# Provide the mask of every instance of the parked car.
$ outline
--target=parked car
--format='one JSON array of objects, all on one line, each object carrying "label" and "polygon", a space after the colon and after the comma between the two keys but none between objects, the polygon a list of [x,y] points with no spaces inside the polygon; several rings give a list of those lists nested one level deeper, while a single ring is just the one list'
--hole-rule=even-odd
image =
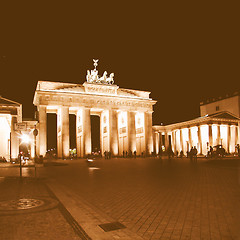
[{"label": "parked car", "polygon": [[222,145],[217,145],[213,147],[213,154],[212,152],[213,156],[214,157],[222,157],[226,156],[226,152]]}]

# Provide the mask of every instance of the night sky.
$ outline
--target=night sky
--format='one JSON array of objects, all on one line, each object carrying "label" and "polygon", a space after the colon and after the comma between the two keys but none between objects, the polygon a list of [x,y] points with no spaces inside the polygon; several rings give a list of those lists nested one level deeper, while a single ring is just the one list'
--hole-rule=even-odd
[{"label": "night sky", "polygon": [[65,1],[65,5],[57,1],[53,4],[48,1],[1,1],[0,8],[0,74],[1,86],[0,95],[23,104],[23,117],[28,118],[33,117],[34,109],[32,102],[37,80],[45,80],[78,83],[82,84],[85,80],[86,71],[93,69],[93,59],[99,59],[98,71],[102,75],[105,70],[109,73],[115,72],[115,83],[122,88],[152,91],[151,97],[159,102],[154,106],[153,124],[167,124],[192,119],[199,116],[199,104],[201,100],[215,96],[219,96],[239,90],[239,67],[240,61],[239,40],[239,7],[236,1],[104,1],[89,1],[83,4],[78,1]]}]

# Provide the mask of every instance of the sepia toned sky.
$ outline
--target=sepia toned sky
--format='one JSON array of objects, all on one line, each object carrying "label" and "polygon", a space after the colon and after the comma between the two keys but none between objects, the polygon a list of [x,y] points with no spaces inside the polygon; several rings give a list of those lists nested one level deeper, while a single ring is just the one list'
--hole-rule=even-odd
[{"label": "sepia toned sky", "polygon": [[1,1],[0,6],[0,95],[23,104],[23,117],[33,117],[34,108],[32,103],[37,81],[43,80],[84,83],[87,69],[93,69],[92,58],[99,59],[98,69],[100,74],[106,71],[115,73],[115,83],[122,88],[126,88],[151,91],[151,97],[159,102],[155,105],[153,117],[153,124],[167,124],[192,119],[199,116],[199,102],[204,99],[229,93],[239,90],[239,65],[240,61],[239,38],[239,10],[238,1],[72,1],[66,1],[62,3],[54,1]]}]

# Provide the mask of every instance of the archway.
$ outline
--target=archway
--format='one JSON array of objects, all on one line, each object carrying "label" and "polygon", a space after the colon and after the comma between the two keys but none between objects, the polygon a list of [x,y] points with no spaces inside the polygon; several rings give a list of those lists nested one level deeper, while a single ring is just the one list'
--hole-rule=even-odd
[{"label": "archway", "polygon": [[100,149],[100,117],[96,115],[91,115],[91,133],[92,139],[91,137],[92,145],[92,152],[95,154],[99,153]]}]

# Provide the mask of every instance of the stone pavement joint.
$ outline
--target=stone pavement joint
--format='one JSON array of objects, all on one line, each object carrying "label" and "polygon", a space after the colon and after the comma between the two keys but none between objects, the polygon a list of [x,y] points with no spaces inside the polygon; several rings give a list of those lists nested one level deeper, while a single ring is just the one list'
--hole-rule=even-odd
[{"label": "stone pavement joint", "polygon": [[12,211],[12,209],[6,210],[4,212],[0,211],[0,239],[7,240],[26,240],[30,239],[39,240],[45,239],[52,240],[58,239],[65,240],[75,240],[79,239],[86,240],[90,240],[90,239],[77,223],[72,220],[71,216],[60,202],[54,196],[42,181],[38,179],[26,178],[7,178],[1,179],[0,186],[1,195],[0,198],[0,203],[9,201],[11,204],[13,199],[16,203],[19,199],[53,199],[54,204],[49,207],[45,207],[44,204],[24,210],[25,209],[16,210]]},{"label": "stone pavement joint", "polygon": [[[91,169],[85,160],[57,160],[61,163],[67,163],[61,167],[54,165],[38,169],[38,176],[42,177],[50,190],[40,181],[35,181],[35,187],[20,185],[12,186],[8,190],[3,184],[6,179],[0,183],[0,191],[7,194],[6,199],[1,193],[0,200],[15,199],[16,197],[41,199],[53,197],[50,193],[54,194],[75,221],[86,233],[91,239],[95,240],[182,240],[186,239],[195,240],[240,240],[240,159],[217,159],[213,160],[199,159],[196,163],[192,163],[186,158],[169,160],[164,158],[161,160],[156,158],[118,159],[110,159],[112,160],[98,159],[93,163],[97,170]],[[67,221],[65,214],[56,206],[55,208],[41,212],[42,216],[38,213],[24,214],[27,218],[20,218],[16,221],[10,216],[0,216],[0,239],[31,239],[26,236],[38,236],[32,239],[80,239]],[[98,225],[120,221],[126,228],[108,232],[101,229]],[[4,168],[0,168],[0,176],[18,174],[17,168],[13,168],[9,172]],[[20,238],[15,237],[23,230],[18,225],[23,227],[24,237]],[[34,230],[36,223],[43,227]],[[30,225],[28,235],[25,225]],[[30,168],[24,174],[30,174]],[[32,215],[40,217],[35,219]],[[31,222],[27,220],[32,216]],[[27,191],[28,187],[32,191]]]}]

